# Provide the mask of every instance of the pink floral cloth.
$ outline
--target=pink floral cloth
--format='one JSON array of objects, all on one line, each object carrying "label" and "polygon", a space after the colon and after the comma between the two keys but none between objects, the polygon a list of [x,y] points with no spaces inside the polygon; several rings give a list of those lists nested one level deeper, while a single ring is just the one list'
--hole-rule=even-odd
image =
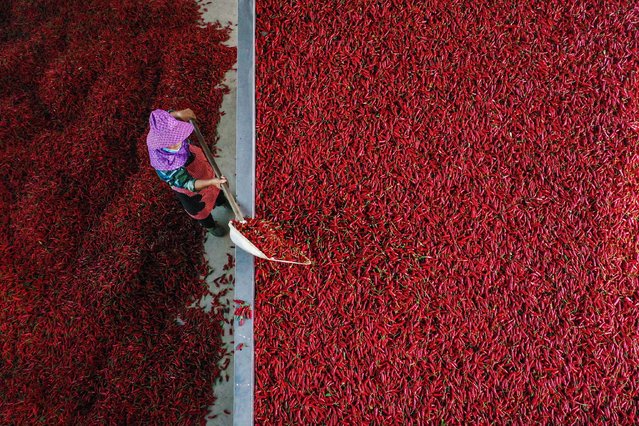
[{"label": "pink floral cloth", "polygon": [[147,146],[152,167],[158,170],[173,170],[183,166],[188,159],[189,155],[188,146],[183,145],[176,153],[163,152],[162,148],[167,148],[184,141],[193,132],[194,128],[191,123],[181,121],[171,116],[169,112],[159,109],[155,109],[151,114],[149,120],[150,129],[147,138]]}]

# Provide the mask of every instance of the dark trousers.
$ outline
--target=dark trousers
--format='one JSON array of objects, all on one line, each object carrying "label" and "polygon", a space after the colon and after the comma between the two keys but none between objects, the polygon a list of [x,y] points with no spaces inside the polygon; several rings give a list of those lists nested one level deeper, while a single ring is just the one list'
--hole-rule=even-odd
[{"label": "dark trousers", "polygon": [[[201,201],[201,196],[198,194],[194,196],[191,196],[175,191],[176,196],[186,211],[191,214],[195,214],[201,210],[205,206]],[[211,214],[204,219],[197,220],[204,228],[212,228],[216,226],[216,223]],[[221,190],[215,202],[215,207],[229,203]]]}]

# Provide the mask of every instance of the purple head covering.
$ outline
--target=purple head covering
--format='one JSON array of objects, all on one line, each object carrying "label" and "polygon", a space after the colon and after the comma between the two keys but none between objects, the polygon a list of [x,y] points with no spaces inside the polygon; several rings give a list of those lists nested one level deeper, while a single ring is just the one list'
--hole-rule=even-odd
[{"label": "purple head covering", "polygon": [[160,109],[156,109],[151,113],[149,121],[150,129],[147,138],[147,144],[151,165],[158,170],[173,170],[182,167],[186,162],[190,154],[188,147],[188,143],[183,143],[180,149],[175,153],[167,152],[162,149],[183,142],[193,132],[194,128],[192,124],[178,120],[173,117],[167,112]]}]

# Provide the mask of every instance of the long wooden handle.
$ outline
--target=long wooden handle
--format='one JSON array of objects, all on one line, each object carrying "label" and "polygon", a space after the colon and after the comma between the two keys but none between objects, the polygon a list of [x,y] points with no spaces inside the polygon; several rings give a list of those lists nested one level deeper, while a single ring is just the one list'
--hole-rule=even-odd
[{"label": "long wooden handle", "polygon": [[[194,131],[197,137],[207,159],[211,165],[217,177],[223,176],[210,150],[205,142],[204,138],[195,120],[191,119],[190,122],[194,127]],[[221,187],[226,197],[229,202],[237,220],[241,222],[245,220],[243,215],[233,193],[231,191],[227,180],[227,183],[222,184]]]}]

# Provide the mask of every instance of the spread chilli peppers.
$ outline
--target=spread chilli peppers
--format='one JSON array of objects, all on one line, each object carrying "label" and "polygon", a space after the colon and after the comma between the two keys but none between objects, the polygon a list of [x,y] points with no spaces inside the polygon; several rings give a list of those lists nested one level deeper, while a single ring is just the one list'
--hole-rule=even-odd
[{"label": "spread chilli peppers", "polygon": [[234,227],[258,249],[269,258],[289,262],[306,263],[308,260],[300,249],[287,240],[281,227],[273,222],[261,219],[249,218],[242,222],[235,220],[232,222]]},{"label": "spread chilli peppers", "polygon": [[251,307],[249,304],[242,300],[234,299],[234,303],[237,305],[234,312],[234,318],[238,320],[239,325],[243,325],[246,320],[252,318],[252,314]]},{"label": "spread chilli peppers", "polygon": [[310,248],[311,267],[287,266],[257,260],[255,313],[256,423],[269,424],[611,423],[634,424],[638,419],[639,223],[639,10],[633,1],[534,2],[530,1],[295,1],[258,0],[257,5],[257,215],[293,225],[291,244]]},{"label": "spread chilli peppers", "polygon": [[149,165],[145,141],[148,113],[155,108],[192,108],[198,110],[203,131],[214,132],[225,87],[218,86],[235,62],[235,49],[223,45],[229,30],[201,24],[197,3],[183,0],[121,1],[3,1],[0,5],[0,177],[0,390],[0,424],[202,423],[214,398],[211,384],[223,376],[216,363],[226,354],[221,344],[223,309],[214,297],[211,313],[187,307],[208,291],[202,277],[207,271],[200,227],[183,213],[168,187],[162,185]]}]

